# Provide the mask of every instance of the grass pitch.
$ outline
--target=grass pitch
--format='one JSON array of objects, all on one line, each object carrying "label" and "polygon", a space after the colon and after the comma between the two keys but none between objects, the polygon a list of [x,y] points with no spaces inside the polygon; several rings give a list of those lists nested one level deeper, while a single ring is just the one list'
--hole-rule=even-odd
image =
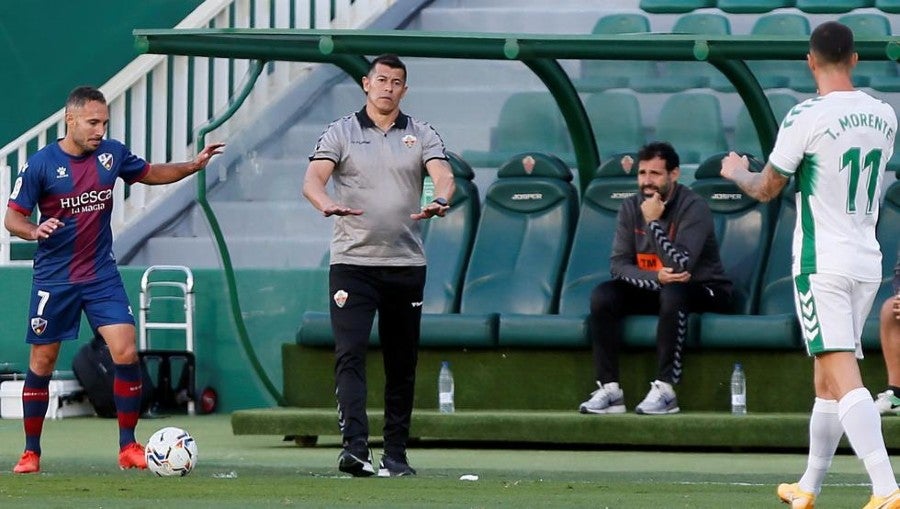
[{"label": "grass pitch", "polygon": [[[442,507],[460,508],[517,507],[667,508],[780,507],[773,491],[776,483],[797,479],[805,464],[804,454],[712,453],[684,453],[641,451],[466,449],[420,444],[409,450],[410,461],[420,472],[416,478],[354,479],[341,474],[335,466],[339,447],[337,437],[324,437],[316,447],[302,448],[273,436],[232,436],[228,415],[195,417],[179,416],[141,421],[137,434],[143,441],[157,428],[179,425],[192,433],[199,446],[199,464],[192,474],[183,478],[158,478],[145,471],[119,471],[116,466],[117,430],[115,421],[96,418],[76,418],[45,422],[41,474],[13,475],[10,469],[21,453],[23,441],[21,420],[0,420],[0,508],[83,508],[93,507],[132,508],[184,507],[203,508],[294,507]],[[854,456],[845,455],[835,458],[825,489],[816,504],[819,509],[861,507],[869,497],[866,474]],[[465,474],[478,475],[478,481],[459,480]]]}]

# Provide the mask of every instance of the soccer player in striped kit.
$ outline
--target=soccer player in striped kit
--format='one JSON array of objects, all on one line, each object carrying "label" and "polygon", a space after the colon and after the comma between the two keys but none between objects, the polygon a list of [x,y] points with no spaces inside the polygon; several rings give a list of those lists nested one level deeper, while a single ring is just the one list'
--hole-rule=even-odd
[{"label": "soccer player in striped kit", "polygon": [[851,29],[837,22],[825,22],[811,33],[808,64],[818,87],[818,96],[795,106],[783,119],[768,163],[761,173],[749,173],[747,160],[732,152],[723,159],[721,173],[755,198],[766,201],[778,197],[791,176],[795,181],[797,216],[793,244],[793,273],[796,309],[808,352],[814,359],[815,399],[810,420],[809,458],[806,471],[797,483],[784,483],[777,488],[778,497],[794,509],[812,508],[842,435],[846,434],[858,458],[862,460],[872,483],[873,495],[864,509],[900,508],[900,493],[884,443],[879,415],[869,390],[864,388],[857,359],[862,357],[859,339],[882,279],[881,251],[875,232],[884,170],[893,153],[897,124],[896,114],[890,105],[853,88],[851,73],[858,60]]},{"label": "soccer player in striped kit", "polygon": [[[65,107],[66,137],[43,148],[30,157],[19,173],[9,200],[4,226],[13,234],[23,239],[37,241],[26,342],[31,345],[30,359],[22,393],[24,417],[25,451],[13,470],[16,474],[40,472],[40,441],[45,413],[48,407],[48,388],[62,342],[78,338],[81,312],[85,313],[91,326],[100,333],[108,345],[115,364],[114,396],[117,408],[119,431],[119,468],[146,468],[143,446],[136,441],[134,432],[140,412],[142,380],[135,339],[135,323],[112,249],[111,219],[113,203],[113,189],[116,179],[153,185],[175,182],[204,168],[213,155],[221,153],[223,144],[210,144],[190,162],[151,164],[133,154],[119,141],[104,139],[109,119],[108,107],[103,92],[91,87],[78,87],[69,94]],[[40,212],[39,223],[33,223],[29,218],[37,205]]]}]

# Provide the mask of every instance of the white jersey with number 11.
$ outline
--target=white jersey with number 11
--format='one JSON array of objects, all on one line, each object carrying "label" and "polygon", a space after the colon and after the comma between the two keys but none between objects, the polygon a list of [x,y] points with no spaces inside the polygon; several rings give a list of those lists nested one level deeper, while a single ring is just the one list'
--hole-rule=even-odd
[{"label": "white jersey with number 11", "polygon": [[840,91],[807,100],[795,106],[783,119],[769,162],[782,175],[795,178],[797,217],[794,234],[792,271],[794,275],[821,273],[844,275],[861,281],[880,282],[882,277],[880,248],[875,235],[884,169],[892,155],[897,127],[897,117],[891,106],[860,91]]}]

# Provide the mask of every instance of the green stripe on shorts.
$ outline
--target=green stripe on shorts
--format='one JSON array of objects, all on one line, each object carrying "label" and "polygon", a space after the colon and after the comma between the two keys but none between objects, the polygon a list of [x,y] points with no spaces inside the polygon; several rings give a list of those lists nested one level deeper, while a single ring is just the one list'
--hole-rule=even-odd
[{"label": "green stripe on shorts", "polygon": [[825,352],[824,344],[821,329],[821,324],[818,317],[814,297],[811,291],[811,287],[808,274],[801,274],[794,277],[798,308],[798,315],[801,327],[801,332],[809,354],[814,355]]}]

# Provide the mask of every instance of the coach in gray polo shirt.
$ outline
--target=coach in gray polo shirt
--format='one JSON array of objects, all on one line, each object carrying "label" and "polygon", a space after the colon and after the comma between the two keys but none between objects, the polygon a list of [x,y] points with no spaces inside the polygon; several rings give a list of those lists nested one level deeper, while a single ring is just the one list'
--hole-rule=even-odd
[{"label": "coach in gray polo shirt", "polygon": [[[432,127],[400,112],[399,104],[407,89],[406,67],[396,55],[382,55],[374,59],[367,75],[361,79],[366,95],[365,108],[329,124],[315,146],[304,180],[303,195],[326,216],[336,216],[331,246],[330,287],[330,313],[336,353],[335,374],[340,428],[344,446],[339,458],[339,469],[356,477],[376,474],[368,445],[365,364],[368,340],[377,309],[386,380],[385,393],[384,453],[378,471],[379,476],[415,475],[405,456],[412,411],[423,292],[426,272],[419,220],[445,215],[455,187],[442,140]],[[421,207],[422,186],[426,171],[435,184],[435,200]],[[334,198],[326,193],[326,183],[334,177]]]}]

